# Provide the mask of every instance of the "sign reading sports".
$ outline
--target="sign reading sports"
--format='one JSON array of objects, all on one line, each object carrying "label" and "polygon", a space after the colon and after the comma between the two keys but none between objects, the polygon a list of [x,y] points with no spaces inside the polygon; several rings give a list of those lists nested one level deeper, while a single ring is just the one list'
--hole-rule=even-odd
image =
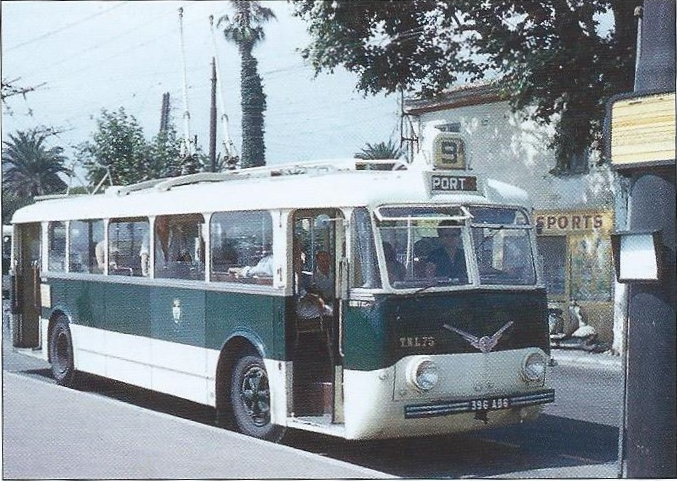
[{"label": "sign reading sports", "polygon": [[590,231],[597,230],[607,232],[613,230],[613,214],[609,211],[570,211],[566,212],[558,211],[536,211],[534,215],[539,232],[546,233],[556,233],[578,231]]}]

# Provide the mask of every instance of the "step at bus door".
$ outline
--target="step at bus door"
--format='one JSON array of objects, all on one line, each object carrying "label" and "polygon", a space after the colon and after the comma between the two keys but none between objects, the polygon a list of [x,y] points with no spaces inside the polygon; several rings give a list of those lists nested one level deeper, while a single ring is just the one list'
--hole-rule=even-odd
[{"label": "step at bus door", "polygon": [[13,269],[13,279],[11,292],[12,316],[12,331],[13,347],[32,348],[39,347],[39,338],[41,307],[40,298],[40,277],[41,227],[39,223],[17,225],[16,233]]}]

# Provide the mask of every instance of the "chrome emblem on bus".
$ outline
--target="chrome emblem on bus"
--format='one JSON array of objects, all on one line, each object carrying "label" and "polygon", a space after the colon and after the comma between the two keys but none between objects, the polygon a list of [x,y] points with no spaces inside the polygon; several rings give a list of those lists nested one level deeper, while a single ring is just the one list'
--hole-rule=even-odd
[{"label": "chrome emblem on bus", "polygon": [[181,313],[182,315],[180,300],[178,299],[173,299],[172,316],[175,324],[178,325],[181,321]]},{"label": "chrome emblem on bus", "polygon": [[479,338],[457,328],[444,324],[444,328],[455,332],[465,339],[469,344],[484,353],[490,352],[496,345],[505,331],[513,325],[513,321],[509,321],[491,336],[484,336]]}]

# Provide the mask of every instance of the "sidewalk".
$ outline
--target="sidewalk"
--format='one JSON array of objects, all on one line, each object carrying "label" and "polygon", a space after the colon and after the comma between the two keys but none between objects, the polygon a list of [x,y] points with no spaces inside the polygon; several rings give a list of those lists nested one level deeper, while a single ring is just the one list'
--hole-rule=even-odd
[{"label": "sidewalk", "polygon": [[3,478],[36,479],[204,479],[208,478],[255,479],[311,479],[386,478],[387,474],[285,446],[266,442],[221,429],[111,400],[97,395],[64,388],[17,374],[3,371]]},{"label": "sidewalk", "polygon": [[[528,471],[517,472],[502,474],[499,476],[491,476],[492,478],[515,479],[611,479],[618,478],[618,464],[615,462],[593,465],[579,465],[550,468],[537,469]],[[625,468],[624,470],[624,478],[625,476]]]},{"label": "sidewalk", "polygon": [[622,357],[618,355],[614,355],[609,353],[593,353],[581,350],[554,348],[551,351],[551,357],[557,364],[561,365],[587,367],[622,371]]}]

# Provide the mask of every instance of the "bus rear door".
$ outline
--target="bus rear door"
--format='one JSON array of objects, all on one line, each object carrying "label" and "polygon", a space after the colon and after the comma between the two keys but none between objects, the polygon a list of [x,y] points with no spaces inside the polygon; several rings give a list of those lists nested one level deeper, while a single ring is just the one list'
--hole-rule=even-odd
[{"label": "bus rear door", "polygon": [[11,291],[13,346],[23,348],[34,348],[39,347],[39,337],[41,306],[40,297],[40,262],[41,240],[41,225],[36,223],[18,225],[14,256],[14,277]]}]

